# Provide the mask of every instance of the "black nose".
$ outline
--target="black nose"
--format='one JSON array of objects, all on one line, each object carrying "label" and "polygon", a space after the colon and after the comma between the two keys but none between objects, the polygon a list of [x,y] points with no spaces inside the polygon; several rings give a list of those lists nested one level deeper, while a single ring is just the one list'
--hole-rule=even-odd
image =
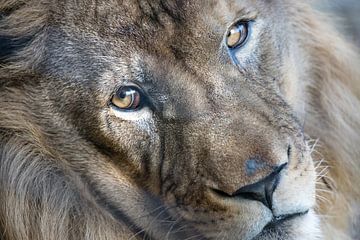
[{"label": "black nose", "polygon": [[241,188],[232,194],[230,195],[233,197],[241,197],[246,199],[259,201],[261,202],[270,209],[272,209],[272,197],[275,190],[279,182],[279,180],[280,172],[285,168],[287,164],[283,164],[275,169],[272,173],[260,181],[250,185],[245,186]]},{"label": "black nose", "polygon": [[272,197],[275,190],[279,182],[280,172],[286,167],[287,163],[286,163],[276,168],[271,174],[259,181],[255,183],[242,187],[230,195],[218,190],[212,189],[217,193],[223,196],[230,197],[238,197],[247,199],[252,200],[260,201],[261,202],[270,209],[272,209]]}]

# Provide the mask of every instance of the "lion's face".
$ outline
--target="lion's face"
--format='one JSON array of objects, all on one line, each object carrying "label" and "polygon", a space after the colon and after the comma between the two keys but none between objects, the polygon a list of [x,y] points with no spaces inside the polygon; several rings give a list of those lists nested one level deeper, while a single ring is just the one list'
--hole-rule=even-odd
[{"label": "lion's face", "polygon": [[[302,72],[306,67],[302,62],[301,46],[296,44],[296,36],[288,17],[290,7],[280,1],[139,1],[96,1],[97,5],[80,1],[69,1],[59,10],[55,9],[47,40],[47,58],[43,70],[47,76],[43,84],[55,115],[64,120],[67,127],[78,131],[67,131],[71,139],[76,135],[84,148],[63,147],[71,151],[63,154],[73,161],[71,166],[85,179],[90,179],[93,194],[101,197],[101,202],[111,203],[112,209],[120,208],[132,189],[142,189],[163,203],[171,221],[184,223],[183,228],[198,234],[198,238],[215,239],[314,239],[318,222],[312,210],[315,197],[315,176],[313,164],[302,131]],[[86,156],[76,161],[74,156],[94,151],[96,149],[92,164],[87,164]],[[88,12],[80,11],[85,5]]]}]

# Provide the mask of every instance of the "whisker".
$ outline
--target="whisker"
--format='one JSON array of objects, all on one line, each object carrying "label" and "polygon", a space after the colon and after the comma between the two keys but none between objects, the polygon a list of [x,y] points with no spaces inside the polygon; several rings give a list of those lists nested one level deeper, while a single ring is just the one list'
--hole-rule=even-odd
[{"label": "whisker", "polygon": [[[132,239],[133,239],[142,233],[149,229],[152,229],[152,227],[154,223],[161,215],[162,214],[166,211],[170,209],[171,207],[160,206],[162,207],[158,208],[157,208],[151,212],[153,213],[161,209],[162,209],[147,226],[143,229],[139,231],[130,237],[129,240]],[[151,213],[146,214],[148,215],[141,216],[143,217],[151,215]]]},{"label": "whisker", "polygon": [[318,195],[316,195],[316,199],[320,201],[319,202],[325,203],[328,204],[332,204],[332,202],[328,199],[322,196]]},{"label": "whisker", "polygon": [[188,240],[195,239],[199,237],[202,237],[202,234],[198,234],[193,236],[192,236],[185,239],[183,240]]},{"label": "whisker", "polygon": [[169,239],[169,237],[171,233],[171,232],[174,227],[179,221],[181,218],[182,217],[178,217],[173,223],[169,229],[165,237],[165,239]]}]

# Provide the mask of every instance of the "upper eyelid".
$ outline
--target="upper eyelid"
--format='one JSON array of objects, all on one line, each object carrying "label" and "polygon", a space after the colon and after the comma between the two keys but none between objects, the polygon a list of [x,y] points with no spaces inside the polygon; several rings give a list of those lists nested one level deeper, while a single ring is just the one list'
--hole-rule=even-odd
[{"label": "upper eyelid", "polygon": [[234,23],[240,20],[249,20],[251,21],[257,19],[259,14],[256,10],[251,10],[244,8],[240,8],[242,9],[237,10],[234,15],[238,17],[234,17],[232,23]]},{"label": "upper eyelid", "polygon": [[241,22],[252,22],[256,21],[256,18],[243,17],[240,17],[236,18],[231,22],[227,25],[227,30],[228,30],[234,25]]}]

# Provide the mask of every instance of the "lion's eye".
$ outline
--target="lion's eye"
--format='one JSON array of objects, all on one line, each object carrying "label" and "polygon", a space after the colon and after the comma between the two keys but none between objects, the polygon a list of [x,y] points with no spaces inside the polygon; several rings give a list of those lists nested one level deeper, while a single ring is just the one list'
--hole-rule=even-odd
[{"label": "lion's eye", "polygon": [[138,88],[134,86],[125,86],[120,88],[117,92],[112,98],[111,100],[112,104],[122,110],[135,110],[139,108],[141,103],[141,94]]},{"label": "lion's eye", "polygon": [[248,35],[249,31],[248,30],[249,24],[246,22],[237,22],[229,28],[226,39],[226,43],[229,48],[235,48],[241,46],[246,42]]}]

